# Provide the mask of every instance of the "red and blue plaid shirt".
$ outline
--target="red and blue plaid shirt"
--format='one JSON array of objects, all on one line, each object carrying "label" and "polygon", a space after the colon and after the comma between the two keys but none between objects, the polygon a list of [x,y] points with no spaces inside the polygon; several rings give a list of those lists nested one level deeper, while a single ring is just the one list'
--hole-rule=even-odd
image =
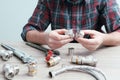
[{"label": "red and blue plaid shirt", "polygon": [[23,40],[26,40],[26,35],[27,31],[34,30],[44,31],[48,26],[50,23],[51,25],[52,30],[56,29],[67,28],[65,29],[70,29],[72,28],[73,30],[80,29],[80,30],[87,29],[95,30],[103,32],[102,31],[101,29],[102,25],[105,25],[105,28],[108,33],[115,31],[120,31],[120,11],[116,2],[116,0],[76,0],[78,1],[70,0],[39,0],[37,5],[32,16],[29,20],[27,24],[24,26],[23,31],[21,34]]}]

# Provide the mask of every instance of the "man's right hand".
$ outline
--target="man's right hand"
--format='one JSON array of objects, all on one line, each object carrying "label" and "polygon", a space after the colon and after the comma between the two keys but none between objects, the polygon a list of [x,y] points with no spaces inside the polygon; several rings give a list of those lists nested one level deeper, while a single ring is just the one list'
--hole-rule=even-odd
[{"label": "man's right hand", "polygon": [[46,33],[46,39],[45,39],[47,44],[51,49],[55,49],[59,48],[68,43],[72,41],[74,39],[69,38],[71,37],[67,35],[64,35],[67,30],[65,29],[56,29],[58,30],[54,30],[48,33]]}]

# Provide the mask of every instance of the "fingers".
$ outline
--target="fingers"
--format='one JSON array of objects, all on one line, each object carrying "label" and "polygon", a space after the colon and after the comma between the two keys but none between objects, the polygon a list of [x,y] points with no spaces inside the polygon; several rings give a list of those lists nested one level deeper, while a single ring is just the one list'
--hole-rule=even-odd
[{"label": "fingers", "polygon": [[69,38],[71,37],[67,35],[62,35],[67,31],[64,29],[59,29],[57,30],[52,31],[48,34],[48,38],[49,37],[47,41],[48,45],[51,49],[55,49],[60,47],[68,43],[74,39]]},{"label": "fingers", "polygon": [[53,40],[49,41],[49,46],[51,49],[55,49],[59,48],[64,45],[72,41],[72,39],[67,39],[63,40],[59,40],[61,41]]},{"label": "fingers", "polygon": [[53,30],[55,31],[59,34],[63,34],[68,30],[64,29],[56,29],[58,30]]},{"label": "fingers", "polygon": [[86,34],[95,34],[97,32],[94,30],[81,30]]},{"label": "fingers", "polygon": [[68,39],[71,37],[67,35],[62,35],[64,34],[66,30],[64,29],[60,29],[62,30],[55,30],[50,33],[49,36],[50,37],[53,39],[58,41]]},{"label": "fingers", "polygon": [[58,41],[68,39],[70,39],[70,36],[66,35],[62,35],[56,34],[57,35],[52,35],[51,38],[53,38],[53,39]]},{"label": "fingers", "polygon": [[86,48],[91,51],[93,51],[97,49],[99,45],[99,43],[94,39],[88,39],[80,38],[76,40]]},{"label": "fingers", "polygon": [[82,44],[92,45],[96,44],[96,40],[94,39],[90,39],[82,38],[78,38],[77,41]]},{"label": "fingers", "polygon": [[89,51],[93,51],[97,49],[98,47],[98,45],[87,45],[83,44],[84,48],[85,46]]}]

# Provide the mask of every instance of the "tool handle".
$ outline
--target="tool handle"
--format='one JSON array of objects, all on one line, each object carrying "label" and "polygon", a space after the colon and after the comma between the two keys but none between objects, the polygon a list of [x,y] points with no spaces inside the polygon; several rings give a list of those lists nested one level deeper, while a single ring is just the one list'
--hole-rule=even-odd
[{"label": "tool handle", "polygon": [[15,51],[13,50],[16,50],[12,47],[5,44],[1,43],[1,46],[7,50]]},{"label": "tool handle", "polygon": [[33,47],[42,51],[46,53],[46,51],[47,53],[49,49],[43,47],[39,45],[34,43],[26,42],[26,45]]},{"label": "tool handle", "polygon": [[[27,42],[26,41],[26,45],[27,45],[40,50],[46,53],[48,53],[48,51],[51,49],[48,49],[38,44]],[[53,54],[58,55],[60,55],[60,52],[56,50],[50,50],[53,51]],[[48,54],[46,54],[46,55],[47,55]]]}]

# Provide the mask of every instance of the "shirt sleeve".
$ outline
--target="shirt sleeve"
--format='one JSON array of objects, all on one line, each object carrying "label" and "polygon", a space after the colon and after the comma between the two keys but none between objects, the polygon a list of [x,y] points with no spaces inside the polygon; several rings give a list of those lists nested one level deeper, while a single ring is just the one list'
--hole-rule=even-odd
[{"label": "shirt sleeve", "polygon": [[[107,32],[109,33],[115,31],[119,31],[120,33],[120,9],[117,3],[116,4],[116,0],[104,0],[104,3],[103,3],[105,7],[104,8],[103,16],[105,20],[106,24],[105,27]],[[102,4],[102,6],[103,6],[103,5]]]},{"label": "shirt sleeve", "polygon": [[26,33],[31,30],[34,30],[43,31],[47,28],[50,23],[50,11],[47,4],[47,0],[39,0],[37,5],[32,15],[28,21],[28,22],[23,28],[23,32],[22,30],[21,36],[24,41],[26,41]]}]

